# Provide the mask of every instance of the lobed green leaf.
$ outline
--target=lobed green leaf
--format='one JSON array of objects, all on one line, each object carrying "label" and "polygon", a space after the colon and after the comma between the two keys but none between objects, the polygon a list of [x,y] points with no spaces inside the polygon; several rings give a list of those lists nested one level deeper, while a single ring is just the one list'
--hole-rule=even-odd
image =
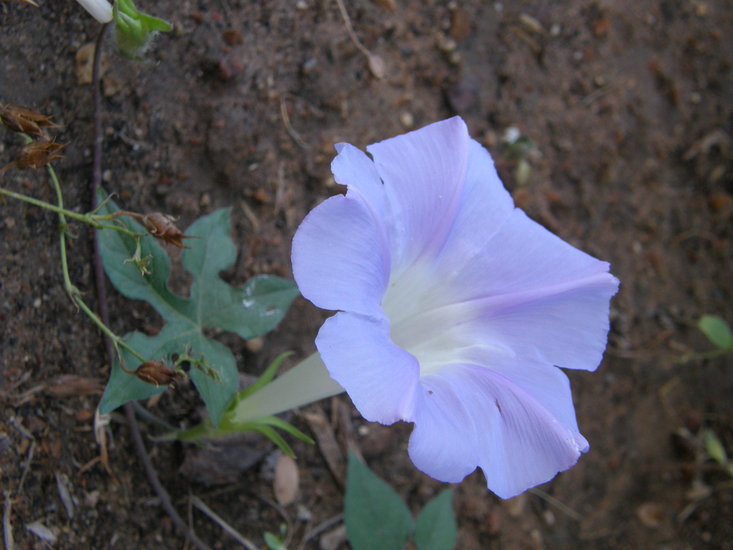
[{"label": "lobed green leaf", "polygon": [[[217,376],[212,376],[197,368],[192,368],[189,374],[206,405],[213,424],[218,425],[221,416],[237,390],[238,376],[235,360],[228,348],[206,336],[205,329],[221,329],[234,332],[244,338],[253,338],[272,330],[280,321],[298,292],[294,283],[272,276],[257,276],[238,289],[219,278],[219,272],[231,266],[235,259],[235,248],[229,236],[229,209],[223,209],[197,220],[185,234],[198,237],[186,240],[190,247],[182,252],[182,263],[193,279],[189,298],[179,297],[168,290],[167,283],[170,273],[170,261],[165,251],[149,236],[141,239],[141,257],[150,257],[149,274],[143,274],[129,259],[134,255],[137,245],[134,238],[114,230],[104,229],[99,232],[100,251],[105,270],[116,289],[129,298],[145,300],[155,308],[167,324],[157,335],[151,337],[136,333],[125,336],[128,343],[146,359],[165,359],[188,350],[190,355],[205,358],[206,364]],[[165,389],[146,384],[126,373],[115,363],[100,406],[101,412],[108,412],[128,401],[146,398]],[[125,217],[117,220],[133,232],[145,234],[144,227]],[[140,363],[128,354],[122,354],[128,371],[136,368]],[[99,214],[108,214],[118,210],[110,200],[100,209]]]}]

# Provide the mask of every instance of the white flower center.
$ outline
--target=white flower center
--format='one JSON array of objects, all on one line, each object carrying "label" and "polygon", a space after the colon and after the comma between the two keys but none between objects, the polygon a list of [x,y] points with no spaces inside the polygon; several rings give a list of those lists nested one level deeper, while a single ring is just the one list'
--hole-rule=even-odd
[{"label": "white flower center", "polygon": [[436,273],[434,264],[423,262],[412,266],[392,276],[381,305],[390,322],[392,341],[415,357],[419,363],[421,376],[429,375],[447,365],[464,362],[474,355],[479,341],[483,350],[488,347],[484,338],[477,338],[475,318],[480,313],[473,302],[459,302],[450,298],[454,294],[445,278]]}]

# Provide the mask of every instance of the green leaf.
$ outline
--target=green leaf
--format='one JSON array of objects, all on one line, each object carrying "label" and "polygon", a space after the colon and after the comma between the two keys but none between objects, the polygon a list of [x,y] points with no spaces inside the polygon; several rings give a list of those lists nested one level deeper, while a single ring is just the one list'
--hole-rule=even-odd
[{"label": "green leaf", "polygon": [[703,315],[698,322],[698,327],[715,346],[722,350],[728,350],[733,349],[733,332],[725,320],[718,316],[712,315]]},{"label": "green leaf", "polygon": [[378,477],[351,452],[349,452],[344,514],[347,533],[353,550],[402,550],[413,531],[413,518],[407,507],[397,494],[388,484]]},{"label": "green leaf", "polygon": [[414,538],[418,550],[450,550],[455,547],[457,532],[455,519],[452,507],[452,489],[446,489],[430,501],[423,509],[417,519]]},{"label": "green leaf", "polygon": [[[206,405],[215,427],[238,388],[238,375],[235,360],[228,348],[206,336],[205,329],[222,329],[234,332],[245,338],[252,338],[272,330],[280,321],[298,292],[293,283],[276,277],[260,276],[250,280],[240,289],[223,282],[218,273],[234,264],[236,250],[229,236],[229,210],[224,209],[198,219],[185,234],[198,237],[186,240],[190,247],[182,252],[182,263],[193,279],[189,298],[179,297],[168,290],[167,283],[170,273],[170,262],[166,253],[149,235],[141,239],[141,257],[150,256],[149,274],[143,275],[133,263],[126,261],[136,252],[135,238],[106,228],[99,232],[100,251],[105,270],[116,289],[126,297],[148,301],[167,323],[157,336],[150,337],[137,333],[125,336],[128,343],[147,360],[165,358],[190,350],[190,355],[205,358],[206,364],[218,375],[214,378],[198,368],[192,368],[189,374]],[[142,399],[166,389],[146,384],[126,373],[115,363],[100,406],[101,413],[108,412],[130,400]],[[116,219],[132,231],[145,234],[144,228],[127,217]],[[123,359],[128,370],[133,370],[141,363],[123,352]],[[98,212],[102,215],[116,211],[117,207],[110,200]]]},{"label": "green leaf", "polygon": [[283,542],[279,537],[268,531],[264,532],[264,540],[269,549],[270,550],[287,550],[287,549]]},{"label": "green leaf", "polygon": [[708,429],[703,432],[703,443],[705,450],[709,457],[722,466],[726,466],[728,462],[727,454],[721,441],[713,431]]}]

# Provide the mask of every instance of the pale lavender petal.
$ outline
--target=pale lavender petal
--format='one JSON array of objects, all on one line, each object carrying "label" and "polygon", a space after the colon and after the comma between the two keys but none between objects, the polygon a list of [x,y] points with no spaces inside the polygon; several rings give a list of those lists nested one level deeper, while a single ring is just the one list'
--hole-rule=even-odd
[{"label": "pale lavender petal", "polygon": [[459,294],[452,297],[457,301],[524,291],[586,278],[601,273],[608,273],[609,264],[598,260],[572,246],[526,216],[522,210],[515,209],[496,232],[492,233],[488,239],[482,239],[483,232],[474,239],[482,244],[479,250],[462,258],[455,254],[452,263],[441,261],[441,269],[451,278],[444,283],[454,288]]},{"label": "pale lavender petal", "polygon": [[458,116],[418,130],[371,145],[366,149],[372,154],[377,170],[383,180],[395,227],[393,247],[393,260],[395,269],[407,265],[421,255],[434,253],[441,248],[452,225],[460,200],[466,173],[470,139],[464,122]]},{"label": "pale lavender petal", "polygon": [[389,325],[386,320],[349,313],[339,313],[325,321],[316,339],[316,346],[330,374],[348,393],[360,413],[368,420],[388,424],[400,420],[413,421],[415,395],[419,385],[419,365],[413,356],[391,342],[389,332]]},{"label": "pale lavender petal", "polygon": [[514,210],[513,200],[499,178],[490,155],[481,145],[474,140],[470,140],[469,145],[466,178],[458,208],[448,237],[436,260],[449,269],[456,271],[481,253],[486,243],[491,239],[507,220]]},{"label": "pale lavender petal", "polygon": [[[409,443],[409,455],[417,467],[429,475],[443,481],[457,482],[479,465],[486,475],[488,487],[502,498],[510,498],[533,486],[548,481],[558,473],[574,465],[587,444],[577,431],[562,425],[535,396],[511,380],[492,370],[477,366],[462,365],[447,367],[437,374],[422,378],[421,383],[427,391],[421,392],[416,408],[415,427]],[[547,388],[546,392],[555,392],[569,399],[566,380],[558,378],[545,381],[554,385]]]},{"label": "pale lavender petal", "polygon": [[601,273],[589,278],[531,292],[508,295],[497,301],[488,309],[480,323],[485,338],[495,339],[514,352],[518,358],[574,369],[595,370],[601,361],[606,344],[609,327],[609,301],[618,289],[618,281],[608,273]]},{"label": "pale lavender petal", "polygon": [[389,217],[389,206],[386,201],[385,189],[373,161],[362,151],[347,143],[340,143],[335,146],[338,153],[331,164],[331,168],[335,181],[339,184],[348,186],[349,192],[357,192],[363,196],[377,219]]},{"label": "pale lavender petal", "polygon": [[[608,264],[591,257],[563,241],[529,218],[521,210],[515,210],[496,233],[484,244],[480,253],[471,255],[461,260],[455,250],[450,252],[452,262],[443,262],[435,268],[441,275],[435,277],[441,284],[430,293],[442,295],[451,303],[442,314],[444,320],[461,319],[460,328],[468,338],[478,341],[500,342],[501,346],[512,350],[517,356],[568,368],[594,370],[601,361],[609,327],[608,319],[610,298],[618,291],[618,280],[608,273]],[[451,269],[455,264],[462,264],[462,269],[457,272]],[[454,327],[455,323],[449,322],[447,329]]]},{"label": "pale lavender petal", "polygon": [[383,230],[364,200],[357,197],[339,195],[325,201],[308,214],[300,226],[293,240],[292,255],[293,271],[301,293],[316,305],[324,309],[353,311],[369,315],[381,315],[380,302],[389,278],[390,268],[390,255]]},{"label": "pale lavender petal", "polygon": [[487,352],[482,363],[498,358],[509,357],[572,369],[594,370],[601,361],[609,328],[609,300],[615,294],[618,283],[611,275],[602,273],[589,278],[525,292],[478,299],[447,306],[406,319],[393,327],[392,335],[395,341],[420,357],[440,355],[439,345],[450,350],[457,359],[465,360],[471,357],[472,350],[477,349]]},{"label": "pale lavender petal", "polygon": [[574,436],[577,445],[581,452],[586,452],[589,447],[587,440],[579,433],[569,380],[563,371],[556,367],[524,360],[513,360],[507,359],[488,363],[475,363],[475,365],[486,365],[482,368],[489,369],[523,390],[539,404],[555,419]]}]

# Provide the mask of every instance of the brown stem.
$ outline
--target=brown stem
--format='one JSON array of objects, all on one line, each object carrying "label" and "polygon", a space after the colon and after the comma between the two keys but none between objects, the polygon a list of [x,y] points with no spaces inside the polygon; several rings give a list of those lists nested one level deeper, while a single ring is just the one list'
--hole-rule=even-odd
[{"label": "brown stem", "polygon": [[129,211],[123,210],[119,210],[107,215],[111,218],[115,218],[125,216],[133,218],[139,221],[143,219],[144,215],[137,213]]},{"label": "brown stem", "polygon": [[[142,463],[149,482],[160,501],[163,508],[181,533],[199,550],[209,550],[209,547],[194,534],[176,511],[167,492],[160,482],[158,476],[145,447],[136,418],[134,409],[130,402],[124,405],[129,427],[137,453]],[[100,66],[102,46],[109,24],[104,24],[101,29],[96,41],[93,62],[93,73],[92,77],[94,112],[94,144],[92,186],[92,211],[98,206],[97,193],[101,185],[102,175],[102,146],[103,142],[102,125],[102,108],[100,87],[101,83]],[[98,303],[99,316],[105,325],[109,326],[109,315],[106,296],[106,287],[97,230],[94,234],[94,254],[93,261]],[[109,338],[105,338],[105,346],[110,367],[114,364],[114,347],[112,342]]]}]

